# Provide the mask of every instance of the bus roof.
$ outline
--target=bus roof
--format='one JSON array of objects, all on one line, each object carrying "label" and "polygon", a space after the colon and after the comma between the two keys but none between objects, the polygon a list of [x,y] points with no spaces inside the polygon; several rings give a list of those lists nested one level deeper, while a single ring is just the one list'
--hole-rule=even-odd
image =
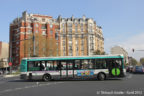
[{"label": "bus roof", "polygon": [[82,59],[101,59],[108,58],[106,59],[110,58],[108,59],[113,58],[123,58],[125,57],[121,54],[116,54],[118,55],[98,55],[84,56],[66,56],[52,57],[33,57],[23,58],[22,60],[34,61],[47,60],[70,60],[79,59],[77,60]]}]

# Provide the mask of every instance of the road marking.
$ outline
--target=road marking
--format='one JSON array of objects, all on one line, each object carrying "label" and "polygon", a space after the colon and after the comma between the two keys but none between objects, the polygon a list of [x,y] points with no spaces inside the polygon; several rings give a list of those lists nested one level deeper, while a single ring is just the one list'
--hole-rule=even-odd
[{"label": "road marking", "polygon": [[128,79],[132,78],[133,74],[127,74],[125,78],[124,79],[124,80],[128,80]]},{"label": "road marking", "polygon": [[131,74],[127,77],[128,79],[132,78],[132,74]]},{"label": "road marking", "polygon": [[13,89],[8,89],[1,91],[0,90],[0,94],[6,93],[9,92],[21,90],[30,88],[34,88],[44,86],[52,85],[64,83],[65,82],[56,82],[52,83],[41,84],[37,85],[39,84],[28,86],[15,88]]}]

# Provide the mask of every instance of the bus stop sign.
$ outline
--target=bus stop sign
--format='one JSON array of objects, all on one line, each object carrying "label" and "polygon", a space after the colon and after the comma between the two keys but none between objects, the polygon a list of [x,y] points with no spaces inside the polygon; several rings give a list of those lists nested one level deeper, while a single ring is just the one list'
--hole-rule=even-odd
[{"label": "bus stop sign", "polygon": [[9,62],[9,66],[12,66],[12,62]]}]

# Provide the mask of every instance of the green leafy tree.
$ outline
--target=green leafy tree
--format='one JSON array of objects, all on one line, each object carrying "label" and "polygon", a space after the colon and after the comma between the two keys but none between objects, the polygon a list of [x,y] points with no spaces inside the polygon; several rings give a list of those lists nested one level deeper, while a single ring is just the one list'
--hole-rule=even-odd
[{"label": "green leafy tree", "polygon": [[135,66],[138,64],[138,61],[134,58],[132,58],[131,63],[134,67]]},{"label": "green leafy tree", "polygon": [[140,62],[143,66],[144,64],[144,57],[142,58],[140,58]]},{"label": "green leafy tree", "polygon": [[101,50],[98,50],[94,51],[93,55],[105,55],[107,53],[103,52],[99,51]]}]

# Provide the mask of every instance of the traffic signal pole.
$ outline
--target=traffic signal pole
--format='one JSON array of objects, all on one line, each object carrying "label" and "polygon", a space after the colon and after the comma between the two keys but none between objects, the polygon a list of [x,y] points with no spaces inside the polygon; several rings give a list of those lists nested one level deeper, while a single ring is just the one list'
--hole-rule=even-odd
[{"label": "traffic signal pole", "polygon": [[135,50],[133,47],[132,52],[137,51],[144,51],[144,50]]},{"label": "traffic signal pole", "polygon": [[[12,60],[13,62],[12,57],[12,43],[14,42],[18,42],[28,40],[32,39],[31,37],[30,39],[18,40],[14,41],[10,41],[10,54],[9,59],[9,63],[12,63],[10,67],[10,73],[12,73],[12,67],[13,63]],[[32,37],[35,38],[35,36]],[[35,40],[34,39],[34,41],[35,41]],[[35,49],[35,46],[34,47]]]}]

